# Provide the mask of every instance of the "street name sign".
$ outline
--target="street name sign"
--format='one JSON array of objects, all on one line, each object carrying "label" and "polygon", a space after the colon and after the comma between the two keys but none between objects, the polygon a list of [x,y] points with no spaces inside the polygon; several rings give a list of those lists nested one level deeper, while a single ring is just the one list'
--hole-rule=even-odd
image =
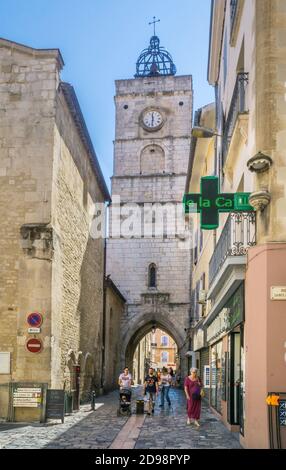
[{"label": "street name sign", "polygon": [[31,334],[37,334],[41,332],[41,328],[37,328],[31,327],[32,328],[28,328],[28,333]]},{"label": "street name sign", "polygon": [[277,300],[286,301],[286,286],[272,286],[271,289],[271,300]]},{"label": "street name sign", "polygon": [[195,213],[200,213],[200,224],[202,229],[207,230],[212,230],[218,228],[219,224],[219,213],[238,212],[253,212],[254,208],[249,203],[249,197],[251,193],[240,192],[236,193],[220,193],[219,184],[219,178],[215,176],[201,177],[201,193],[192,193],[184,195],[183,202],[186,214]]},{"label": "street name sign", "polygon": [[37,408],[41,407],[42,399],[42,392],[41,388],[29,387],[19,387],[14,389],[13,394],[13,406],[16,407],[22,407]]}]

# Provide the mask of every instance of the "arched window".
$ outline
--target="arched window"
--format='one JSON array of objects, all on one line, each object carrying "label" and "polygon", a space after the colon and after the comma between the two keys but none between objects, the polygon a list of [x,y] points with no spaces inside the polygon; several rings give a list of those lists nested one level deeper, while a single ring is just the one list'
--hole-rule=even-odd
[{"label": "arched window", "polygon": [[157,272],[156,265],[152,263],[149,267],[148,280],[148,287],[151,288],[155,288],[157,285]]},{"label": "arched window", "polygon": [[140,158],[140,170],[141,174],[152,174],[163,173],[165,170],[165,157],[164,150],[160,146],[156,145],[147,145],[142,151]]}]

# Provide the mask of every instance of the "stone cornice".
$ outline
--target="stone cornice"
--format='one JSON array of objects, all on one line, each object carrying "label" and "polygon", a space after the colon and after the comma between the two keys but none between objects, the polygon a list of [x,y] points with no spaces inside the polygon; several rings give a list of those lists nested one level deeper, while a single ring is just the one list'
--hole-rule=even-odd
[{"label": "stone cornice", "polygon": [[208,81],[211,85],[215,85],[217,81],[218,77],[220,64],[223,33],[225,13],[226,4],[226,0],[212,0],[212,9],[210,29],[209,48],[208,75]]},{"label": "stone cornice", "polygon": [[54,49],[38,49],[27,46],[19,43],[2,38],[0,38],[0,47],[5,47],[13,51],[15,50],[35,57],[42,58],[53,58],[57,60],[58,68],[60,70],[64,67],[64,62],[60,51],[58,48]]},{"label": "stone cornice", "polygon": [[104,284],[106,288],[109,288],[121,299],[123,303],[126,303],[126,299],[119,289],[108,275],[105,279],[105,283]]},{"label": "stone cornice", "polygon": [[191,138],[192,137],[187,135],[185,136],[172,136],[168,135],[170,136],[158,137],[152,137],[148,136],[140,138],[128,138],[124,139],[124,138],[115,139],[113,142],[114,144],[118,143],[129,142],[135,142],[150,141],[151,143],[154,141],[158,142],[156,141],[174,140],[181,139],[190,140]]},{"label": "stone cornice", "polygon": [[185,173],[167,173],[163,174],[159,173],[149,174],[145,174],[125,175],[114,175],[111,177],[110,178],[111,180],[116,179],[127,179],[136,178],[140,179],[145,178],[152,178],[156,177],[156,178],[160,177],[164,178],[169,177],[176,177],[180,176],[185,177],[187,176],[187,173],[183,172]]},{"label": "stone cornice", "polygon": [[115,95],[114,98],[115,101],[126,100],[126,98],[128,98],[132,99],[138,97],[142,97],[146,98],[147,95],[147,97],[158,96],[179,96],[183,94],[184,95],[190,95],[191,97],[193,90],[191,89],[187,89],[189,90],[183,90],[167,91],[169,90],[161,91],[153,91],[147,92],[141,91],[143,92],[122,93]]},{"label": "stone cornice", "polygon": [[94,148],[86,125],[77,97],[73,88],[70,84],[65,82],[61,82],[59,88],[62,91],[73,120],[79,134],[79,136],[86,150],[99,186],[101,190],[105,200],[110,202],[111,198],[102,173]]}]

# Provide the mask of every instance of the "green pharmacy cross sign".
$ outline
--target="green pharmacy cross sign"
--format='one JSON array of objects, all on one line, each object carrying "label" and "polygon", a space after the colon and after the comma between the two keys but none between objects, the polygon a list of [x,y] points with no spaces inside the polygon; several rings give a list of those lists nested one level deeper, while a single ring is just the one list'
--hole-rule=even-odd
[{"label": "green pharmacy cross sign", "polygon": [[220,193],[219,186],[219,178],[214,176],[201,177],[201,194],[185,194],[183,201],[186,214],[193,213],[201,213],[201,228],[205,230],[210,230],[218,228],[219,224],[219,213],[232,212],[253,212],[254,208],[249,203],[249,199],[250,193],[239,192],[237,193]]}]

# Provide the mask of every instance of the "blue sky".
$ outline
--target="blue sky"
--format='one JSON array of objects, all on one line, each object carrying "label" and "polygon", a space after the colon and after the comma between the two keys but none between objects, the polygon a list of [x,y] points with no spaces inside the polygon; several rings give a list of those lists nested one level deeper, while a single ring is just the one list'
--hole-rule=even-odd
[{"label": "blue sky", "polygon": [[108,186],[113,164],[114,112],[114,79],[133,78],[137,58],[142,49],[148,46],[153,30],[148,24],[154,15],[161,20],[157,27],[156,33],[160,37],[161,43],[172,55],[177,68],[177,75],[192,74],[194,82],[195,109],[214,100],[213,88],[209,86],[206,79],[207,69],[210,10],[210,0],[54,0],[0,0],[0,15],[1,19],[0,36],[18,42],[37,48],[59,48],[66,64],[60,77],[73,85],[77,94],[92,140]]}]

